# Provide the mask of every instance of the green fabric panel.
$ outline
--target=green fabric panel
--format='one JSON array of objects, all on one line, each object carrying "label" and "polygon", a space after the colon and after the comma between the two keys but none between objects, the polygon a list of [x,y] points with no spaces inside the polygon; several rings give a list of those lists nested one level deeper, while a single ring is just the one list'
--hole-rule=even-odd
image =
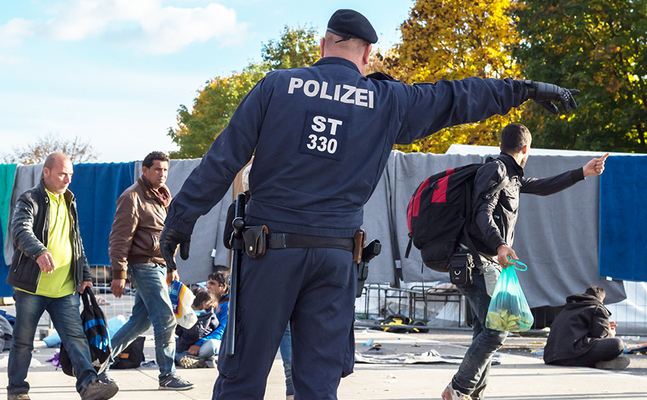
[{"label": "green fabric panel", "polygon": [[7,240],[6,235],[9,222],[10,208],[11,198],[17,166],[17,164],[0,164],[0,213],[1,233],[4,239]]}]

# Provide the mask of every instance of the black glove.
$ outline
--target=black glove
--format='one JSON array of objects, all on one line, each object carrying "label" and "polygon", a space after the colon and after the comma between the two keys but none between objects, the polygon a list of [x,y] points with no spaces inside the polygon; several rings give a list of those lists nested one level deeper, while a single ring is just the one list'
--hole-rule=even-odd
[{"label": "black glove", "polygon": [[177,268],[174,258],[178,243],[180,246],[180,255],[183,260],[187,260],[189,256],[189,250],[191,235],[183,233],[171,228],[164,227],[161,233],[160,240],[160,246],[161,252],[166,264],[168,272],[175,271]]},{"label": "black glove", "polygon": [[559,113],[557,106],[551,102],[554,101],[560,101],[566,113],[570,112],[570,108],[577,109],[577,105],[572,95],[576,95],[580,93],[580,91],[576,89],[566,89],[553,84],[526,80],[520,81],[523,89],[522,102],[531,99],[545,108],[550,112],[556,115]]}]

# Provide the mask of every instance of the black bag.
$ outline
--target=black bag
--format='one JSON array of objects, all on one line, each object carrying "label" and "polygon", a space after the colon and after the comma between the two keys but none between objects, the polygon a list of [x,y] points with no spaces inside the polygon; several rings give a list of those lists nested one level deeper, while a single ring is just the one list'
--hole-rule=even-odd
[{"label": "black bag", "polygon": [[[425,333],[429,331],[429,329],[423,321],[417,321],[400,314],[394,314],[386,317],[384,321],[379,324],[379,326],[371,329],[382,330],[385,332],[398,333],[403,333],[407,332],[412,333]],[[412,326],[418,326],[421,328],[416,328]]]},{"label": "black bag", "polygon": [[140,367],[141,363],[145,361],[144,351],[145,337],[143,336],[139,336],[118,355],[116,356],[111,369],[131,369]]},{"label": "black bag", "polygon": [[386,317],[384,321],[380,323],[380,328],[385,332],[400,333],[404,333],[409,330],[404,326],[411,324],[412,320],[404,315],[398,314],[394,314]]},{"label": "black bag", "polygon": [[474,260],[472,255],[467,249],[461,249],[450,257],[449,268],[450,282],[458,287],[464,287],[469,286],[472,282],[472,271],[475,266]]},{"label": "black bag", "polygon": [[[103,311],[98,304],[92,290],[87,286],[81,295],[83,302],[84,308],[81,314],[81,321],[83,325],[83,329],[89,345],[92,364],[98,374],[105,369],[111,354],[111,342],[107,327],[107,319]],[[70,376],[75,376],[72,361],[62,343],[60,349],[59,362],[64,373]]]}]

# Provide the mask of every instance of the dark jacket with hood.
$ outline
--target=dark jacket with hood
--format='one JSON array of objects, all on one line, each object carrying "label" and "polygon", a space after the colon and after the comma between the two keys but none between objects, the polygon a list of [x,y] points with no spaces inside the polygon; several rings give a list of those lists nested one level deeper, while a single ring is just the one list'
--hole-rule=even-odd
[{"label": "dark jacket with hood", "polygon": [[[45,188],[43,180],[33,188],[26,191],[20,195],[14,210],[11,226],[15,250],[7,279],[7,284],[32,293],[36,293],[42,271],[35,260],[47,250],[48,237],[50,218],[50,200]],[[75,291],[78,290],[78,285],[83,281],[92,281],[90,269],[85,255],[79,230],[78,215],[75,197],[70,190],[66,190],[64,195],[70,219],[70,239],[72,247],[71,273],[75,281]]]},{"label": "dark jacket with hood", "polygon": [[555,176],[540,179],[524,177],[523,169],[512,156],[502,152],[495,160],[491,159],[479,169],[475,177],[473,195],[473,221],[469,229],[469,233],[477,250],[482,253],[490,255],[496,255],[498,246],[505,244],[512,246],[514,237],[514,230],[518,217],[519,200],[521,192],[538,195],[550,195],[565,189],[584,179],[583,168],[565,172]]},{"label": "dark jacket with hood", "polygon": [[191,346],[196,344],[200,346],[204,343],[204,339],[215,338],[214,332],[219,325],[219,321],[211,306],[205,313],[199,315],[197,321],[194,326],[188,329],[182,327],[178,325],[176,328],[176,333],[178,336],[176,343],[176,352],[180,353],[181,352],[188,351]]},{"label": "dark jacket with hood", "polygon": [[561,360],[568,359],[580,356],[588,352],[598,340],[610,337],[611,328],[609,322],[610,312],[603,304],[604,290],[596,287],[591,287],[583,294],[575,294],[567,297],[567,303],[551,325],[550,332],[544,351],[544,361],[548,364]]}]

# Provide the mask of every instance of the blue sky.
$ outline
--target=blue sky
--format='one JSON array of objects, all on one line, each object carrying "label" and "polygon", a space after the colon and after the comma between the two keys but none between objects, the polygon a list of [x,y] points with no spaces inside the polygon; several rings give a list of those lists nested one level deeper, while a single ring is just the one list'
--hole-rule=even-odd
[{"label": "blue sky", "polygon": [[176,148],[167,135],[168,128],[176,125],[177,110],[181,103],[191,107],[196,94],[210,78],[240,70],[251,61],[260,61],[261,44],[279,38],[284,26],[314,25],[322,35],[330,15],[338,8],[351,8],[362,12],[373,24],[380,38],[377,47],[387,49],[400,40],[398,28],[406,18],[414,2],[410,0],[339,1],[333,0],[327,2],[259,0],[218,1],[182,0],[0,0],[0,155],[50,134],[66,139],[80,138],[91,143],[101,162],[121,162],[141,159],[152,150],[170,151]]}]

